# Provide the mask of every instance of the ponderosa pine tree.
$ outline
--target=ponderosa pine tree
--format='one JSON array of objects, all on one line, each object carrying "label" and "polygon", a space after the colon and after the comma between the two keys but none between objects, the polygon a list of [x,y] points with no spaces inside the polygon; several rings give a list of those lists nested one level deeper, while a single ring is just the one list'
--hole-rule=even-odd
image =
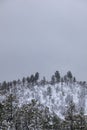
[{"label": "ponderosa pine tree", "polygon": [[54,114],[52,118],[52,126],[53,130],[60,130],[61,128],[61,123],[60,118],[56,115]]},{"label": "ponderosa pine tree", "polygon": [[28,84],[29,82],[30,84],[30,79],[29,75],[26,79]]},{"label": "ponderosa pine tree", "polygon": [[76,82],[76,78],[74,76],[73,78],[73,82],[75,83]]},{"label": "ponderosa pine tree", "polygon": [[23,83],[23,87],[24,85],[26,80],[24,76],[22,80]]},{"label": "ponderosa pine tree", "polygon": [[15,97],[11,94],[7,97],[7,100],[5,102],[5,116],[7,121],[10,122],[13,120],[13,107],[14,109],[13,102]]},{"label": "ponderosa pine tree", "polygon": [[15,81],[17,80],[13,80],[13,84],[15,87],[17,82]]},{"label": "ponderosa pine tree", "polygon": [[53,74],[51,78],[51,83],[52,85],[55,84],[55,76]]},{"label": "ponderosa pine tree", "polygon": [[3,127],[2,123],[4,120],[4,106],[1,102],[0,104],[0,129],[4,128]]},{"label": "ponderosa pine tree", "polygon": [[7,84],[5,80],[2,84],[2,90],[3,88],[6,92],[7,86]]},{"label": "ponderosa pine tree", "polygon": [[73,101],[74,100],[71,100],[67,109],[66,115],[65,116],[66,124],[68,124],[68,128],[71,130],[74,130],[74,117],[76,110],[75,105]]},{"label": "ponderosa pine tree", "polygon": [[34,78],[34,79],[36,83],[39,79],[39,74],[40,73],[36,72]]},{"label": "ponderosa pine tree", "polygon": [[69,72],[68,70],[67,75],[67,76],[70,82],[72,81],[73,76],[70,70]]},{"label": "ponderosa pine tree", "polygon": [[43,87],[46,83],[46,78],[44,76],[43,78],[40,82],[42,86],[43,84]]},{"label": "ponderosa pine tree", "polygon": [[61,79],[59,71],[56,71],[55,74],[56,81],[57,83],[60,82],[60,77]]},{"label": "ponderosa pine tree", "polygon": [[86,130],[86,123],[84,114],[84,110],[81,106],[80,112],[78,116],[79,120],[77,121],[77,125],[79,128],[79,130]]},{"label": "ponderosa pine tree", "polygon": [[35,78],[33,74],[30,76],[30,83],[34,84],[33,83],[35,82]]}]

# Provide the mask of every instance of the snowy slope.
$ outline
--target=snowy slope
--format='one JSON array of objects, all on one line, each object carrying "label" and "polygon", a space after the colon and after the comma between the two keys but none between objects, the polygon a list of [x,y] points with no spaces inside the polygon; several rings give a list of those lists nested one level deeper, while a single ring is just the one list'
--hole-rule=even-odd
[{"label": "snowy slope", "polygon": [[82,107],[84,108],[85,114],[87,114],[87,88],[77,83],[63,83],[63,85],[60,81],[60,83],[53,85],[49,84],[51,83],[44,85],[30,85],[26,83],[25,84],[24,86],[22,83],[20,85],[16,85],[15,89],[13,89],[11,90],[14,95],[16,95],[16,98],[19,106],[20,108],[23,104],[27,104],[33,99],[37,100],[39,102],[45,106],[49,107],[49,109],[51,112],[55,112],[59,117],[63,118],[64,116],[65,111],[70,101],[73,99],[74,102],[76,106],[77,111],[78,110]]}]

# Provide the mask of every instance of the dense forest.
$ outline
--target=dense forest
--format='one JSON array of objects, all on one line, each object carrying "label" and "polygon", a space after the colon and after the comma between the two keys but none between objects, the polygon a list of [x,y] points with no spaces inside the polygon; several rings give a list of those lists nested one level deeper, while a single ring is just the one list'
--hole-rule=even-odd
[{"label": "dense forest", "polygon": [[[51,77],[50,81],[46,80],[46,77],[43,77],[41,80],[38,72],[36,72],[36,73],[26,77],[23,77],[21,81],[20,79],[9,82],[4,81],[3,83],[0,83],[0,130],[87,130],[87,116],[85,112],[85,108],[86,100],[85,102],[86,94],[87,94],[85,90],[87,89],[87,85],[85,81],[84,82],[78,81],[76,80],[75,76],[72,75],[71,71],[68,71],[66,75],[62,76],[61,76],[59,71],[56,71]],[[75,93],[74,90],[77,91],[78,88],[78,92],[80,96],[78,101],[80,105],[78,105],[74,102],[74,98],[75,94],[72,98],[72,93]],[[68,92],[70,89],[70,94],[69,94],[65,91],[67,88],[68,85]],[[25,94],[27,93],[27,95],[25,98],[24,94]],[[63,116],[60,116],[60,109],[61,111],[61,115]],[[60,99],[61,101],[61,105],[59,105],[60,103]],[[43,95],[43,99],[41,98]],[[66,97],[66,93],[67,93],[67,96]],[[55,94],[54,92],[55,89]],[[59,94],[60,96],[57,95]],[[65,103],[67,104],[62,104]]]}]

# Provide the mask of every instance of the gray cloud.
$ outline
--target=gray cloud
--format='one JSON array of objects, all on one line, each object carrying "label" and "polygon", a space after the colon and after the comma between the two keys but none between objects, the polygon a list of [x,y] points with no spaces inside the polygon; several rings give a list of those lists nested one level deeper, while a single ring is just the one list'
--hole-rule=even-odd
[{"label": "gray cloud", "polygon": [[87,47],[87,35],[86,37],[87,31],[87,1],[83,0],[84,1],[78,0],[61,0],[63,1],[57,0],[36,0],[38,1],[32,0],[25,0],[27,1],[21,0],[12,0],[4,1],[6,0],[0,2],[0,70],[1,74],[0,79],[1,81],[6,80],[10,80],[20,78],[20,77],[28,75],[37,71],[38,71],[42,74],[40,75],[45,75],[48,77],[56,70],[60,70],[62,74],[63,73],[66,73],[67,70],[71,70],[76,76],[78,80],[86,80],[87,74],[86,70],[87,68],[87,63],[86,59],[87,53],[86,49]]}]

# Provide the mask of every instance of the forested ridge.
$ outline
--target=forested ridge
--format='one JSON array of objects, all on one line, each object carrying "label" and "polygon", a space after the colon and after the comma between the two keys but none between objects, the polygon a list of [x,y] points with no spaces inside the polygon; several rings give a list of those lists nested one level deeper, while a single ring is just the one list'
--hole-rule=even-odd
[{"label": "forested ridge", "polygon": [[51,77],[50,81],[48,81],[44,76],[41,80],[38,72],[36,72],[36,73],[26,77],[23,77],[21,81],[20,79],[9,82],[3,81],[5,82],[0,83],[0,130],[87,130],[87,118],[86,114],[87,106],[87,99],[86,101],[87,93],[87,83],[84,81],[77,81],[75,77],[75,76],[72,75],[71,71],[68,71],[66,75],[62,76],[61,75],[59,71],[56,71]]}]

